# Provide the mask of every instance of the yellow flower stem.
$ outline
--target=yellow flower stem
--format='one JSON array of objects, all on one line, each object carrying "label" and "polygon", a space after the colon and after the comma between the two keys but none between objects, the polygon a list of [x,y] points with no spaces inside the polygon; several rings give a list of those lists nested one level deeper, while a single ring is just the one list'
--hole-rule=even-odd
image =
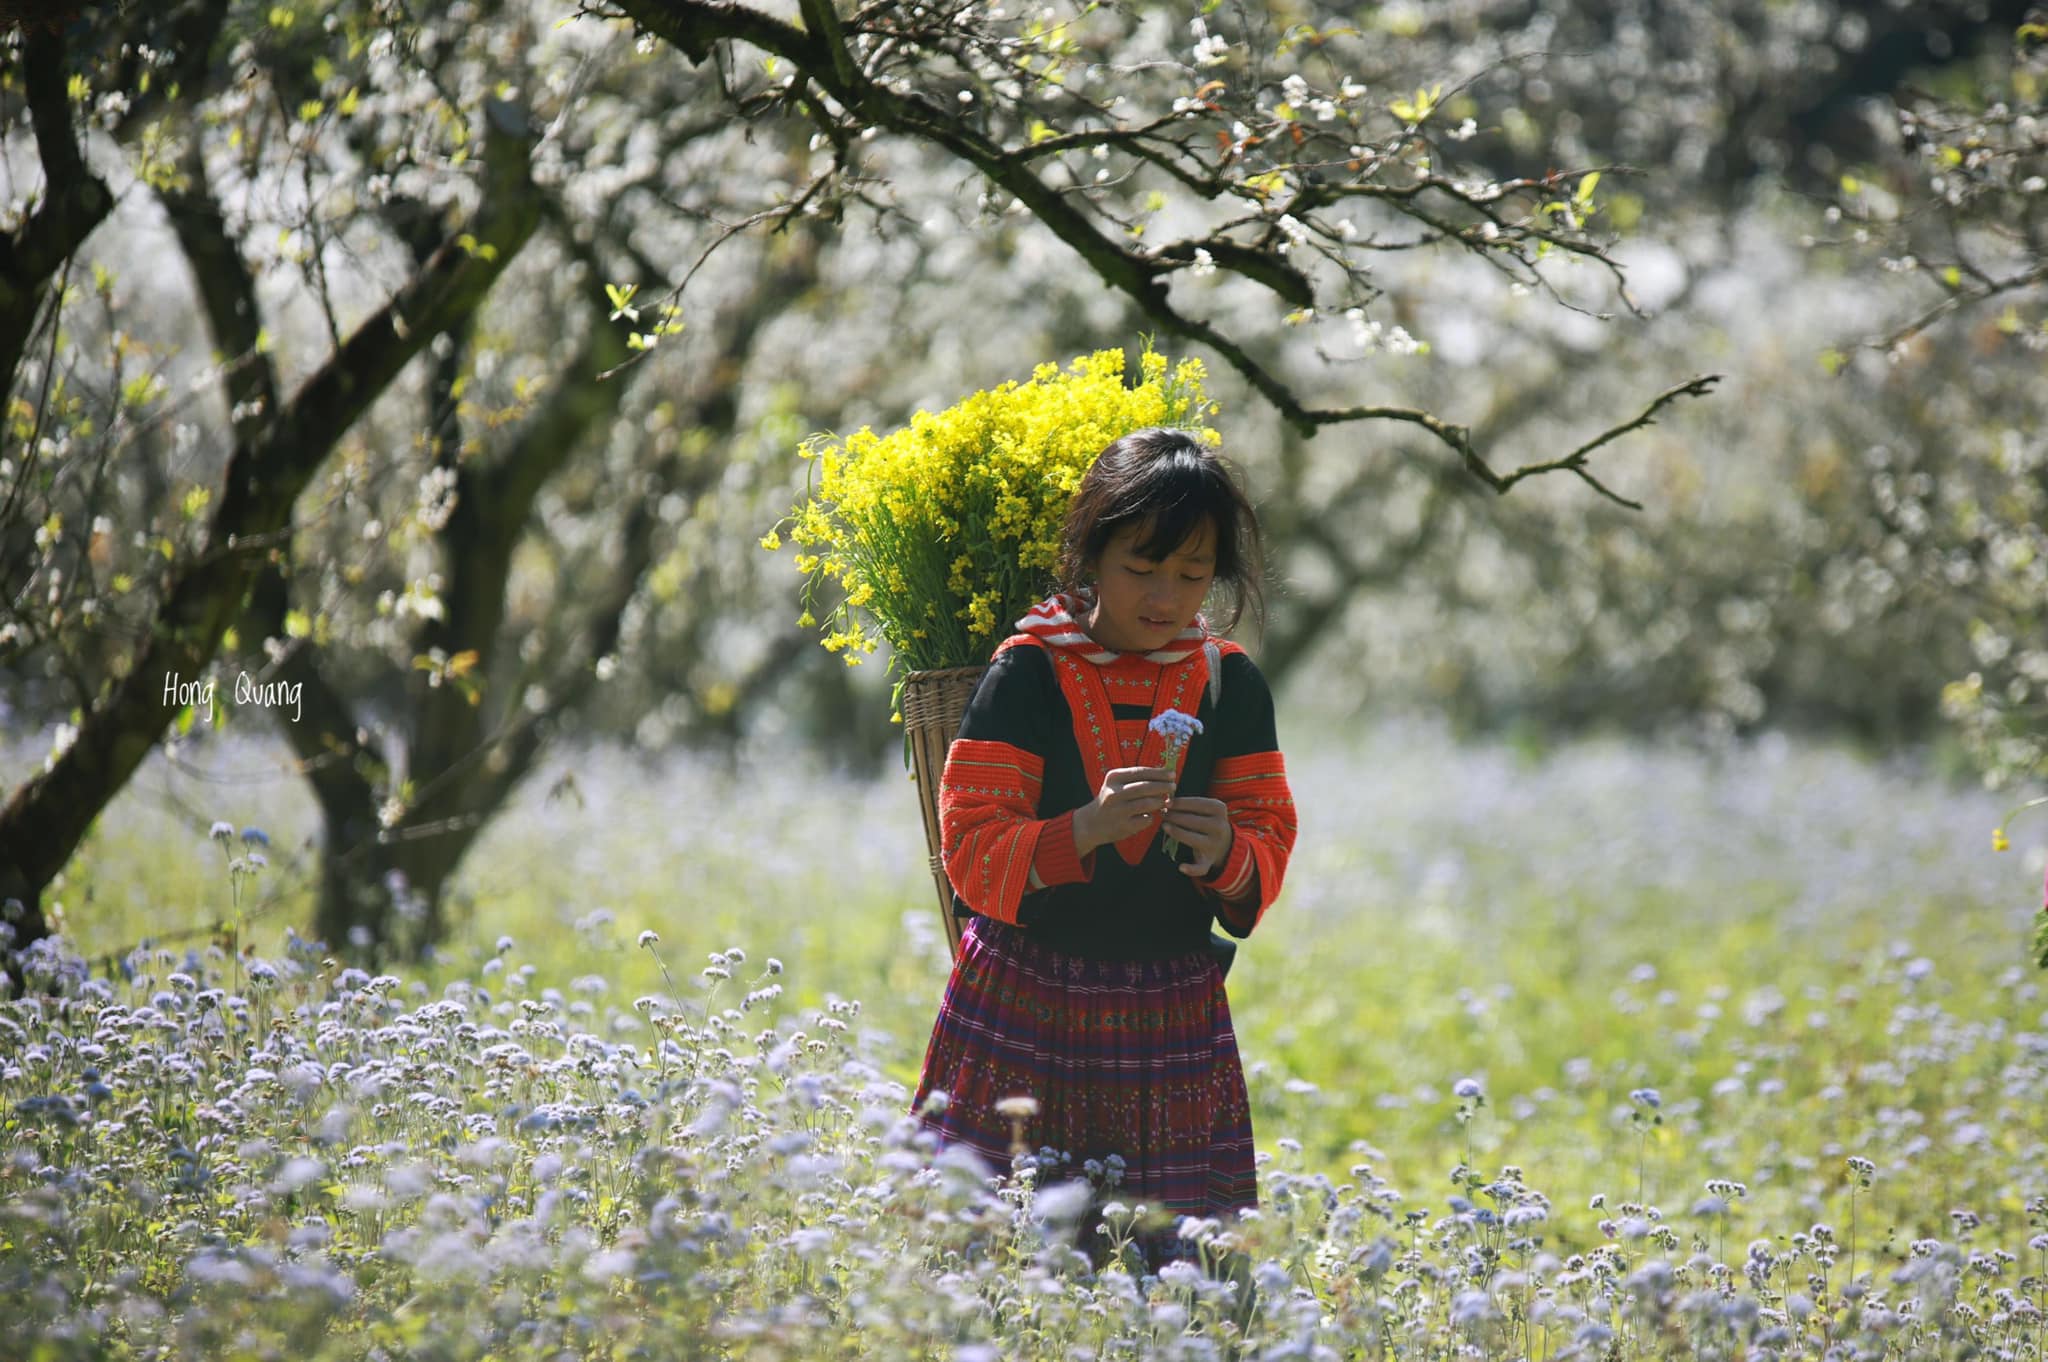
[{"label": "yellow flower stem", "polygon": [[1993,831],[1993,851],[2007,851],[2010,845],[2007,835],[2007,830],[2015,818],[2026,811],[2048,803],[2048,795],[2020,803],[2008,812]]}]

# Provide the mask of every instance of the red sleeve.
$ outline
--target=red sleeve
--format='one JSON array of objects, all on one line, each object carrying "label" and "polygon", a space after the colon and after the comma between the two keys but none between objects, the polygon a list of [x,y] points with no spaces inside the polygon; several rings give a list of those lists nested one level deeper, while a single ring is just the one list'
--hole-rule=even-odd
[{"label": "red sleeve", "polygon": [[1280,752],[1272,751],[1218,759],[1210,793],[1226,805],[1233,830],[1232,845],[1221,867],[1198,883],[1222,900],[1219,911],[1237,936],[1248,935],[1279,894],[1297,831],[1296,813]]},{"label": "red sleeve", "polygon": [[1084,858],[1076,854],[1073,824],[1074,811],[1068,811],[1046,822],[1039,839],[1033,867],[1037,882],[1033,887],[1049,887],[1061,884],[1084,882],[1092,878],[1095,851],[1091,850]]},{"label": "red sleeve", "polygon": [[944,866],[955,893],[974,912],[1014,925],[1023,896],[1034,889],[1090,879],[1094,860],[1075,854],[1071,811],[1049,819],[1038,816],[1046,749],[1051,740],[1055,682],[1041,650],[1034,647],[1000,651],[970,701],[959,736],[951,743],[940,783],[939,806]]},{"label": "red sleeve", "polygon": [[1043,758],[1011,744],[961,737],[949,749],[940,785],[940,814],[946,873],[957,894],[975,912],[1014,924],[1045,823],[1034,818],[1043,772]]}]

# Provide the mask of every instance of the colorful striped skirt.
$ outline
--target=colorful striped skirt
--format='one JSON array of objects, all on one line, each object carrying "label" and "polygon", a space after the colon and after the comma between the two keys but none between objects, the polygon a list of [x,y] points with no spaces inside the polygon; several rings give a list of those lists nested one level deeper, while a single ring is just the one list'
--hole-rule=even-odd
[{"label": "colorful striped skirt", "polygon": [[[1027,930],[979,917],[969,919],[933,1031],[912,1110],[921,1112],[934,1089],[946,1093],[943,1109],[921,1117],[942,1144],[969,1147],[998,1171],[1011,1168],[1013,1148],[1051,1149],[1066,1157],[1077,1177],[1088,1161],[1121,1155],[1124,1175],[1110,1195],[1134,1207],[1140,1202],[1179,1215],[1222,1218],[1257,1204],[1253,1138],[1247,1090],[1221,974],[1206,948],[1160,960],[1118,961],[1085,958],[1038,945]],[[1011,1097],[1035,1098],[1036,1111],[1022,1119],[997,1110]]]}]

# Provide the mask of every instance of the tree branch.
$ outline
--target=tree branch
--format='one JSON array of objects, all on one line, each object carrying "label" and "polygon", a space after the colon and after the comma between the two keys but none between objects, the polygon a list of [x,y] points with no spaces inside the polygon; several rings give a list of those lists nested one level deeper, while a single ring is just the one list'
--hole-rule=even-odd
[{"label": "tree branch", "polygon": [[105,183],[86,166],[72,128],[64,43],[60,34],[39,26],[29,29],[22,72],[45,181],[43,197],[36,210],[14,234],[0,239],[0,361],[11,385],[52,276],[112,210],[114,200]]},{"label": "tree branch", "polygon": [[278,398],[274,363],[257,346],[263,323],[255,280],[234,239],[230,235],[208,179],[200,142],[195,138],[189,142],[181,162],[187,188],[158,193],[192,274],[216,349],[226,358],[223,377],[238,439],[247,437],[277,410]]},{"label": "tree branch", "polygon": [[[437,648],[449,656],[473,648],[487,670],[500,641],[510,565],[543,487],[584,447],[590,432],[616,417],[633,377],[603,377],[624,361],[629,352],[603,302],[604,271],[592,252],[577,242],[553,197],[540,198],[541,213],[555,223],[564,246],[583,261],[587,277],[581,287],[591,315],[585,338],[540,409],[522,424],[507,450],[487,467],[471,461],[457,466],[456,503],[436,542],[446,579],[446,618],[424,623],[415,646],[424,653]],[[487,741],[483,704],[473,705],[457,686],[415,687],[412,772],[430,780]],[[520,704],[516,693],[489,707],[505,715]],[[428,801],[416,795],[415,807],[424,810]]]},{"label": "tree branch", "polygon": [[2004,294],[2048,284],[2048,262],[2001,279],[1989,279],[1977,288],[1953,288],[1939,301],[1878,339],[1865,342],[1866,348],[1886,352],[1924,331],[1951,313],[1967,306],[1972,306]]},{"label": "tree branch", "polygon": [[[1539,472],[1570,471],[1614,502],[1635,505],[1600,484],[1584,467],[1586,454],[1619,434],[1645,424],[1658,408],[1679,394],[1704,395],[1713,379],[1695,379],[1657,398],[1644,415],[1559,459],[1525,466],[1507,475],[1495,474],[1473,445],[1469,429],[1418,409],[1374,406],[1334,410],[1306,407],[1288,385],[1206,321],[1185,315],[1170,303],[1162,276],[1181,266],[1131,251],[1104,233],[1069,197],[1037,176],[1027,153],[1009,149],[915,92],[904,94],[879,81],[843,75],[849,56],[833,25],[818,21],[810,33],[731,0],[613,0],[616,10],[701,64],[720,43],[743,42],[789,61],[856,119],[938,148],[979,172],[986,181],[1014,196],[1045,226],[1077,253],[1098,277],[1134,300],[1146,316],[1169,334],[1212,348],[1305,437],[1326,425],[1365,420],[1395,420],[1420,425],[1456,453],[1467,468],[1498,493]],[[1485,214],[1485,205],[1442,178],[1428,174],[1412,184],[1305,187],[1293,202],[1305,208],[1342,196],[1375,198],[1454,235],[1456,226],[1434,222],[1414,201],[1427,190],[1437,190]],[[1235,257],[1232,267],[1291,301],[1303,297],[1289,266],[1249,271],[1248,255]],[[1556,233],[1521,227],[1516,232],[1597,257],[1614,269],[1603,253]],[[1519,181],[1501,190],[1551,187],[1549,181]],[[804,0],[807,16],[831,0]],[[1136,134],[1119,129],[1127,148]]]},{"label": "tree branch", "polygon": [[1584,467],[1586,459],[1597,449],[1627,433],[1654,424],[1657,413],[1664,407],[1682,396],[1707,396],[1721,375],[1700,375],[1676,385],[1659,394],[1633,419],[1610,428],[1559,459],[1526,465],[1500,477],[1495,481],[1496,490],[1504,493],[1516,483],[1531,476],[1554,471],[1570,471],[1587,482],[1604,496],[1631,509],[1642,509],[1639,504],[1616,495],[1596,480]]}]

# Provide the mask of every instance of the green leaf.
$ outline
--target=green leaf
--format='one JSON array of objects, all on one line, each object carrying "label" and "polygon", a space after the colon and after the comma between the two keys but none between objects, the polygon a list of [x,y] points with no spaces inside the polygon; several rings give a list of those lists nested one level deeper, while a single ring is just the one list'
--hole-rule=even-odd
[{"label": "green leaf", "polygon": [[1594,191],[1601,177],[1601,172],[1595,171],[1583,176],[1574,194],[1574,201],[1584,207],[1591,204]]},{"label": "green leaf", "polygon": [[1281,171],[1271,171],[1261,174],[1247,177],[1242,183],[1262,200],[1282,191],[1285,185],[1285,177]]},{"label": "green leaf", "polygon": [[1417,89],[1412,100],[1396,99],[1389,102],[1389,110],[1406,123],[1418,124],[1426,120],[1435,109],[1443,87],[1439,84],[1427,90]]},{"label": "green leaf", "polygon": [[288,611],[285,620],[285,633],[288,638],[305,638],[311,634],[311,617],[303,610],[293,609]]}]

